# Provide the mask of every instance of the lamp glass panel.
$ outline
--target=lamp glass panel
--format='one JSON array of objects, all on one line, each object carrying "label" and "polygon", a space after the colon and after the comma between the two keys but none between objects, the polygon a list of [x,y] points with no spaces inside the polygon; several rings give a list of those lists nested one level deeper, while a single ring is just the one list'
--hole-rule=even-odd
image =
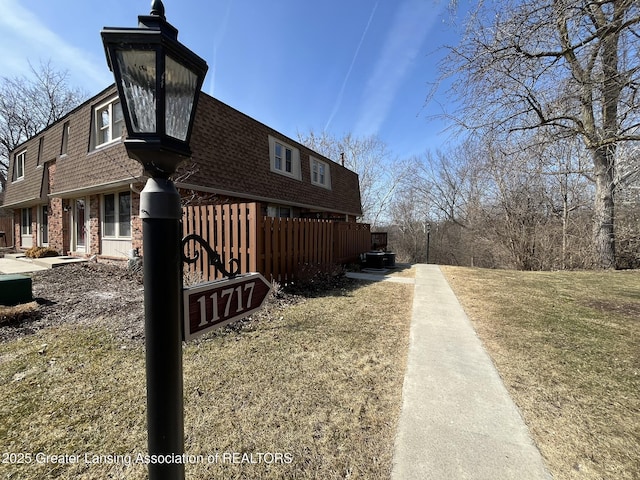
[{"label": "lamp glass panel", "polygon": [[131,125],[134,133],[156,133],[156,51],[142,50],[116,50],[117,62],[130,116]]},{"label": "lamp glass panel", "polygon": [[197,85],[197,75],[186,67],[167,55],[165,68],[166,116],[165,123],[167,135],[182,141],[186,141]]}]

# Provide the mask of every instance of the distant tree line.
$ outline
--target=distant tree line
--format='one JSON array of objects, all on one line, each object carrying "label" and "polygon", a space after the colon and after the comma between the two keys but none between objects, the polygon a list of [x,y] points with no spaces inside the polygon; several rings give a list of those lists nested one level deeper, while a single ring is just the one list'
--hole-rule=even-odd
[{"label": "distant tree line", "polygon": [[429,238],[429,262],[533,270],[593,268],[640,268],[640,3],[635,0],[508,0],[499,2],[480,1],[468,17],[460,44],[451,48],[441,67],[441,82],[450,81],[452,103],[460,108],[444,115],[459,127],[458,146],[425,153],[424,157],[379,164],[388,174],[377,178],[377,191],[386,193],[382,204],[378,195],[365,211],[376,211],[374,228],[389,231],[390,246],[402,261],[426,262]]},{"label": "distant tree line", "polygon": [[[589,158],[579,141],[547,144],[539,140],[534,148],[522,150],[516,146],[469,140],[451,151],[439,151],[413,161],[411,180],[399,188],[392,204],[390,220],[387,226],[391,243],[401,258],[413,262],[426,262],[427,231],[429,231],[429,261],[435,263],[528,270],[601,268],[601,263],[592,236],[594,218],[593,199],[596,188],[589,172]],[[640,185],[637,180],[619,185],[615,213],[615,232],[617,243],[616,268],[640,268],[640,204],[637,189]],[[637,166],[639,156],[630,151],[626,158]]]}]

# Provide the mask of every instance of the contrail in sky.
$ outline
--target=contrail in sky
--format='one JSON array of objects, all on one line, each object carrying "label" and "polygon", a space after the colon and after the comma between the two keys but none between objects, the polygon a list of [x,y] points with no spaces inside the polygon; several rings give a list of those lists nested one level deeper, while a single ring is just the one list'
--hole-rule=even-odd
[{"label": "contrail in sky", "polygon": [[228,1],[225,12],[221,26],[218,30],[213,43],[213,59],[211,71],[212,73],[209,77],[209,86],[208,93],[212,96],[214,96],[215,88],[215,82],[217,75],[217,64],[218,50],[226,33],[228,23],[230,14],[231,6],[232,1]]},{"label": "contrail in sky", "polygon": [[100,63],[94,63],[84,50],[75,46],[48,28],[38,18],[32,11],[21,5],[19,0],[0,0],[0,29],[2,33],[9,31],[16,39],[12,42],[3,38],[0,44],[0,71],[19,71],[23,74],[30,76],[27,59],[29,51],[51,52],[58,69],[69,71],[72,81],[83,87],[93,88],[97,85],[107,85],[113,82],[113,77],[109,72],[103,59]]},{"label": "contrail in sky", "polygon": [[346,75],[343,82],[337,98],[336,102],[329,118],[325,125],[324,130],[326,131],[333,119],[341,105],[342,100],[345,88],[364,40],[368,31],[373,18],[378,7],[379,1],[377,1],[371,13],[352,60],[350,66]]},{"label": "contrail in sky", "polygon": [[427,2],[423,0],[405,0],[398,8],[393,22],[377,60],[376,65],[369,77],[363,92],[360,115],[353,129],[355,135],[373,135],[377,134],[389,113],[408,73],[414,68],[426,38],[438,19],[440,11],[446,6],[447,2],[442,1],[434,2]]}]

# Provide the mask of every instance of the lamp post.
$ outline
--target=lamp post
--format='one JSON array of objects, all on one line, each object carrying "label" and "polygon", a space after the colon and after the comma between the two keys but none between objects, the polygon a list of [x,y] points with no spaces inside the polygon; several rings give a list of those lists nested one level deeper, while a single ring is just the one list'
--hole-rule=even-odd
[{"label": "lamp post", "polygon": [[147,400],[148,451],[150,457],[149,480],[184,479],[184,465],[181,460],[184,452],[183,384],[182,369],[181,294],[182,285],[181,270],[180,220],[181,216],[180,197],[170,177],[182,161],[191,155],[189,144],[198,97],[207,69],[205,61],[177,41],[177,30],[166,21],[162,0],[153,0],[150,15],[138,16],[138,28],[104,28],[101,33],[108,64],[113,73],[123,110],[127,133],[124,144],[130,157],[141,163],[148,178],[140,200],[140,215],[143,225],[144,285]]}]

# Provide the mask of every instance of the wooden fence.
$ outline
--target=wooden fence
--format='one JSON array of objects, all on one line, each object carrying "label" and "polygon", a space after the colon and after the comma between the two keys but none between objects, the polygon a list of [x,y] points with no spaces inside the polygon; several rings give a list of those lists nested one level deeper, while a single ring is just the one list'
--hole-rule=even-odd
[{"label": "wooden fence", "polygon": [[[240,266],[240,271],[244,273],[258,270],[257,260],[259,256],[258,234],[257,230],[259,217],[259,205],[255,203],[240,203],[238,204],[192,206],[183,208],[183,237],[189,234],[197,234],[203,237],[215,251],[219,254],[226,269],[230,270],[229,260],[233,258],[238,259]],[[209,259],[207,253],[194,242],[189,242],[184,251],[192,258],[197,251],[199,255],[196,263],[184,267],[191,272],[200,272],[204,279],[212,280],[223,277],[221,273],[208,263]]]},{"label": "wooden fence", "polygon": [[[269,280],[290,281],[304,271],[329,268],[334,265],[356,262],[359,254],[369,251],[371,244],[369,224],[362,224],[313,219],[264,217],[260,213],[260,203],[240,203],[225,205],[192,206],[183,208],[183,236],[193,233],[203,236],[220,256],[225,266],[229,270],[229,259],[237,258],[242,273],[254,271],[260,272]],[[197,262],[189,267],[190,272],[201,272],[203,278],[212,280],[223,276],[208,263],[207,255],[193,242],[185,249],[192,257],[196,249],[200,254]]]},{"label": "wooden fence", "polygon": [[10,246],[14,246],[14,238],[13,240],[14,230],[13,217],[8,215],[0,215],[0,232],[4,232],[4,235],[0,239],[0,247]]}]

